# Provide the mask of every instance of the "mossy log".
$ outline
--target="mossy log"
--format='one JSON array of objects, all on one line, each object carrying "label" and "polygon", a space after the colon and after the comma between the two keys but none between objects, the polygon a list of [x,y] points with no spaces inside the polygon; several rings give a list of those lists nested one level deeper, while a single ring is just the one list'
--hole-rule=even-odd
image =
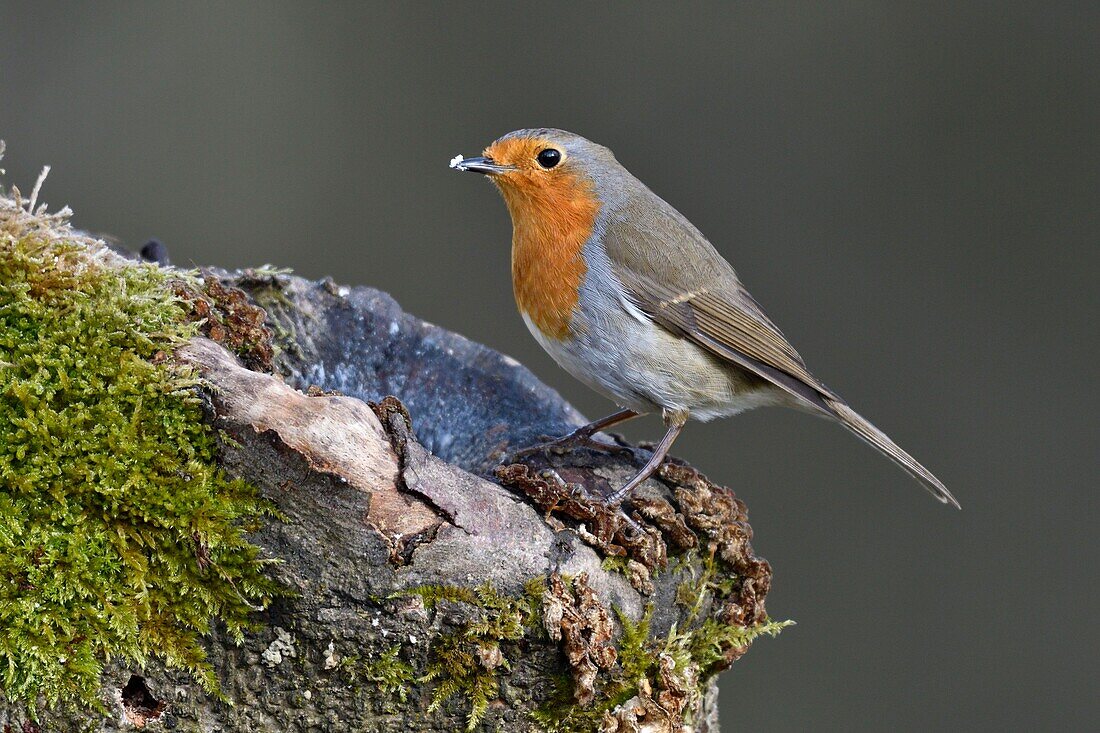
[{"label": "mossy log", "polygon": [[[278,587],[270,602],[248,595],[257,627],[238,637],[219,618],[199,640],[217,689],[166,655],[112,649],[99,677],[98,709],[64,700],[0,698],[0,731],[168,729],[182,731],[718,731],[716,676],[737,660],[758,635],[780,629],[763,608],[772,570],[753,553],[744,505],[731,492],[671,458],[629,504],[630,522],[597,501],[644,463],[648,450],[602,435],[615,450],[544,451],[516,457],[517,450],[582,424],[582,416],[518,362],[403,312],[389,296],[374,289],[309,281],[270,269],[182,273],[171,268],[109,253],[103,243],[75,234],[56,218],[39,227],[37,239],[58,240],[111,273],[154,270],[167,274],[159,293],[176,303],[198,331],[152,357],[198,373],[190,392],[202,399],[202,427],[216,440],[216,469],[255,488],[275,509],[246,533]],[[197,567],[210,575],[210,549],[199,540],[187,546]],[[6,200],[5,217],[38,215],[17,196]],[[14,256],[20,237],[0,242],[0,258]]]}]

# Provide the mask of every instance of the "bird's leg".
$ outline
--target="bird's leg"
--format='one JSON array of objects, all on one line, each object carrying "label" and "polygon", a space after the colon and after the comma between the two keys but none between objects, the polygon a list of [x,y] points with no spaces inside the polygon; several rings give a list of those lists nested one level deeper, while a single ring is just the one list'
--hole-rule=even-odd
[{"label": "bird's leg", "polygon": [[639,416],[641,414],[628,409],[624,409],[580,427],[568,434],[556,439],[551,439],[516,452],[512,457],[516,458],[551,449],[564,452],[566,448],[584,447],[609,452],[630,452],[631,449],[599,441],[593,439],[594,434],[612,426],[622,423]]},{"label": "bird's leg", "polygon": [[665,420],[668,430],[653,452],[650,458],[643,468],[621,488],[605,499],[605,504],[609,506],[617,506],[658,469],[686,423],[687,415],[683,413],[665,411]]},{"label": "bird's leg", "polygon": [[587,444],[595,433],[622,423],[639,416],[641,414],[628,409],[624,409],[589,423],[558,439],[554,443],[573,444]]}]

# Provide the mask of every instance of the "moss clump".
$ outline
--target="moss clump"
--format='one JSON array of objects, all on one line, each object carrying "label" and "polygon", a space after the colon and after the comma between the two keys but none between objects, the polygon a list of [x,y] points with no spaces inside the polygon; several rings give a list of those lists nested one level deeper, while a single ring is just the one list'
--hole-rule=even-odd
[{"label": "moss clump", "polygon": [[[659,657],[670,657],[678,670],[696,669],[700,684],[699,695],[705,692],[703,688],[710,676],[728,667],[728,654],[732,651],[745,651],[752,642],[763,635],[774,637],[784,628],[794,625],[793,621],[774,621],[768,619],[756,624],[745,626],[724,622],[714,615],[704,615],[706,600],[719,601],[732,593],[738,580],[737,576],[722,572],[721,561],[712,553],[702,555],[701,571],[696,579],[681,584],[677,593],[677,601],[686,611],[684,619],[678,624],[674,624],[644,674],[650,676],[656,675]],[[624,627],[624,638],[628,635]]]},{"label": "moss clump", "polygon": [[748,627],[724,624],[713,618],[707,618],[686,640],[685,648],[689,657],[705,675],[726,664],[727,655],[730,649],[745,649],[760,637],[765,635],[775,638],[783,629],[795,624],[794,620],[776,621],[770,620]]},{"label": "moss clump", "polygon": [[794,621],[777,622],[769,620],[748,627],[725,623],[714,615],[705,615],[708,600],[713,604],[729,596],[738,581],[737,576],[724,571],[721,562],[711,553],[701,556],[699,566],[682,561],[679,568],[692,570],[694,576],[678,587],[677,602],[685,610],[684,617],[663,638],[651,639],[652,605],[647,605],[637,622],[616,607],[615,611],[621,632],[617,641],[617,664],[597,687],[594,702],[586,708],[575,704],[573,681],[568,675],[561,676],[550,699],[532,714],[533,720],[549,733],[594,733],[605,728],[610,714],[619,706],[638,695],[649,700],[671,692],[669,699],[684,706],[683,710],[673,711],[667,705],[662,709],[676,720],[681,713],[688,714],[702,698],[713,675],[728,667],[730,651],[743,652],[761,635],[775,636]]},{"label": "moss clump", "polygon": [[594,702],[586,708],[576,704],[573,675],[567,673],[556,676],[552,695],[546,702],[531,714],[532,720],[548,733],[594,733],[602,729],[605,714],[634,696],[643,682],[655,668],[656,660],[649,637],[653,606],[647,605],[641,618],[635,623],[617,607],[615,612],[621,631],[617,645],[617,666],[609,677],[605,677],[597,688]]},{"label": "moss clump", "polygon": [[367,680],[377,685],[380,690],[387,696],[396,695],[402,703],[406,703],[408,688],[415,679],[415,671],[411,665],[398,658],[400,651],[400,645],[395,645],[383,653],[376,659],[366,665],[364,675]]},{"label": "moss clump", "polygon": [[152,266],[123,263],[100,244],[73,234],[61,216],[28,211],[15,193],[0,196],[0,684],[9,700],[101,707],[96,698],[103,661],[116,656],[142,664],[150,655],[189,671],[211,692],[217,681],[197,640],[216,619],[239,638],[254,607],[265,605],[275,586],[262,572],[262,559],[243,534],[263,511],[254,489],[224,476],[215,465],[216,442],[195,392],[196,376],[168,355],[197,328],[185,319],[185,308],[172,296],[167,273]]},{"label": "moss clump", "polygon": [[544,578],[536,578],[526,584],[524,595],[516,598],[503,595],[487,584],[474,588],[447,586],[424,586],[406,591],[405,595],[419,595],[427,608],[434,608],[444,601],[468,605],[474,613],[473,618],[462,623],[456,632],[439,635],[433,643],[431,660],[420,682],[437,682],[428,711],[433,713],[455,695],[465,698],[470,707],[466,730],[474,730],[483,718],[490,701],[499,695],[499,675],[511,668],[503,646],[505,642],[516,642],[538,624],[537,613],[545,587]]},{"label": "moss clump", "polygon": [[628,577],[629,564],[628,566],[629,558],[624,555],[608,555],[601,561],[601,568],[608,572],[615,572]]},{"label": "moss clump", "polygon": [[615,689],[605,689],[605,695],[617,705],[632,695],[641,680],[648,676],[655,664],[655,657],[650,645],[649,636],[653,607],[650,603],[645,609],[638,622],[634,622],[617,608],[616,612],[622,631],[619,641],[618,654],[622,674]]}]

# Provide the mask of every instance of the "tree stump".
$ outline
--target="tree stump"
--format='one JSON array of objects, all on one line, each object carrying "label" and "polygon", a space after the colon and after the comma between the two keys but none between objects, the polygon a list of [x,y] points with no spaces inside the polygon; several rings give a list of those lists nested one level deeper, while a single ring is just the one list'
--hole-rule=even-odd
[{"label": "tree stump", "polygon": [[[168,357],[196,366],[208,424],[218,434],[218,465],[258,488],[279,512],[250,534],[284,592],[255,615],[261,626],[238,643],[220,627],[202,639],[223,695],[209,694],[191,675],[153,656],[143,662],[117,656],[103,668],[100,711],[39,706],[33,711],[0,699],[3,732],[154,729],[185,731],[682,731],[717,732],[717,675],[739,658],[758,635],[782,628],[764,612],[771,567],[753,553],[744,504],[683,462],[670,458],[626,506],[630,521],[598,502],[644,463],[649,450],[601,435],[614,450],[535,451],[517,459],[516,451],[582,424],[582,416],[517,361],[404,313],[388,295],[373,289],[310,281],[268,269],[236,272],[204,271],[202,283],[184,294],[204,330]],[[154,267],[103,252],[111,268]],[[103,249],[103,244],[82,238],[79,246]]]}]

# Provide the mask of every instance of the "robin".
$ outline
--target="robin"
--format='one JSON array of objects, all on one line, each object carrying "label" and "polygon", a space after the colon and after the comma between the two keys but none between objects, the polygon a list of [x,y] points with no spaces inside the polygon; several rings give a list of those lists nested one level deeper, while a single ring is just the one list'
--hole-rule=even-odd
[{"label": "robin", "polygon": [[622,410],[591,423],[554,442],[564,445],[591,444],[594,433],[644,414],[660,412],[668,429],[643,468],[605,501],[618,505],[658,468],[688,419],[707,421],[763,406],[793,407],[833,419],[900,465],[941,502],[960,506],[942,482],[809,372],[804,361],[741,283],[732,267],[693,224],[623,167],[610,150],[573,133],[554,129],[523,129],[506,134],[488,146],[480,157],[452,159],[451,168],[485,174],[501,192],[513,221],[512,272],[514,294],[522,317],[534,337],[559,365],[582,382],[616,402]]}]

